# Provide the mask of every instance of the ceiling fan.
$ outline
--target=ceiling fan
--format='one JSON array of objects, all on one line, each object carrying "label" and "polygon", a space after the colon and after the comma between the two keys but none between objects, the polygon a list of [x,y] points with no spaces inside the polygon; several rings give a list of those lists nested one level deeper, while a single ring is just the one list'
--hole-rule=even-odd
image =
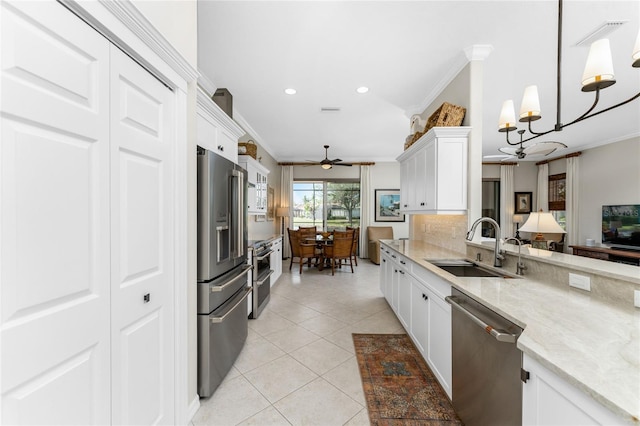
[{"label": "ceiling fan", "polygon": [[341,159],[338,158],[331,160],[328,159],[328,151],[329,145],[324,145],[325,151],[325,158],[319,162],[315,162],[311,160],[306,160],[313,163],[309,165],[320,165],[324,170],[332,169],[333,165],[344,166],[352,166],[352,163],[343,163]]},{"label": "ceiling fan", "polygon": [[523,147],[521,142],[518,147],[507,147],[499,148],[499,151],[509,156],[502,161],[509,161],[514,159],[521,160],[529,156],[540,157],[547,156],[559,149],[566,148],[568,147],[564,143],[553,141],[549,141],[547,142],[540,142],[524,147]]}]

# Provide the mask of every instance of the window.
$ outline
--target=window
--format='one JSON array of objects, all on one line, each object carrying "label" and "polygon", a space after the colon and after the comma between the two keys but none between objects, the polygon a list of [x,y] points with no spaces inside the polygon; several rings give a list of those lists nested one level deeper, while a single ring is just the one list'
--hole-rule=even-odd
[{"label": "window", "polygon": [[566,230],[566,209],[565,205],[566,193],[566,173],[562,173],[560,174],[550,175],[548,179],[549,185],[548,190],[549,204],[548,206],[549,210],[553,215],[555,219],[562,228]]},{"label": "window", "polygon": [[548,177],[548,181],[549,185],[548,187],[549,211],[561,210],[565,210],[566,182],[566,173],[560,173],[562,174],[551,175]]},{"label": "window", "polygon": [[293,227],[306,226],[315,226],[319,229],[331,230],[336,229],[343,229],[347,226],[358,227],[360,222],[360,185],[358,181],[297,181],[293,183]]}]

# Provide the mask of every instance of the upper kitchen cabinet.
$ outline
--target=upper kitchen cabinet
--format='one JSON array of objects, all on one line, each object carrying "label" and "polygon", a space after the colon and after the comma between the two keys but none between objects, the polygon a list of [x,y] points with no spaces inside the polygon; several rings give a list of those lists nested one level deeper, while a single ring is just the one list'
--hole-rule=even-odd
[{"label": "upper kitchen cabinet", "polygon": [[246,155],[238,155],[238,164],[248,171],[248,213],[251,214],[265,215],[267,212],[267,177],[270,171],[264,166],[250,156]]},{"label": "upper kitchen cabinet", "polygon": [[237,142],[240,137],[245,134],[244,130],[234,121],[217,105],[213,101],[201,88],[198,88],[197,99],[197,143],[198,145],[222,156],[237,164],[238,163]]},{"label": "upper kitchen cabinet", "polygon": [[431,129],[402,154],[397,159],[401,166],[401,178],[400,205],[402,213],[433,214],[465,214],[467,207],[467,149],[470,127],[436,127]]}]

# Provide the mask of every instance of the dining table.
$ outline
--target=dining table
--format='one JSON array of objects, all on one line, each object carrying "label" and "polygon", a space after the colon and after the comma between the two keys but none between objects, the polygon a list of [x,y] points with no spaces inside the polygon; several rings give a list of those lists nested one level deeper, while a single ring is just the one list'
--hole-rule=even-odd
[{"label": "dining table", "polygon": [[[308,237],[304,238],[305,243],[309,244],[314,243],[316,244],[316,247],[322,250],[322,255],[320,260],[318,263],[318,270],[321,271],[324,269],[325,263],[327,259],[324,256],[324,246],[331,245],[333,241],[333,232],[328,235],[319,232],[313,237]],[[325,266],[330,266],[329,264]]]}]

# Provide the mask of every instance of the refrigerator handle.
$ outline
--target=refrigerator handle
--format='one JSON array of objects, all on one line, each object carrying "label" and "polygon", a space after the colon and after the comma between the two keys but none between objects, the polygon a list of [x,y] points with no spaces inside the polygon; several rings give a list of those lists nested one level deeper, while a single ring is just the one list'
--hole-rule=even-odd
[{"label": "refrigerator handle", "polygon": [[232,180],[236,184],[232,185],[235,197],[235,206],[231,207],[236,211],[232,213],[232,218],[237,221],[237,225],[235,228],[235,235],[231,237],[235,239],[235,249],[238,257],[245,255],[245,248],[243,244],[244,240],[244,220],[241,219],[244,212],[244,175],[240,170],[233,170],[232,175]]}]

